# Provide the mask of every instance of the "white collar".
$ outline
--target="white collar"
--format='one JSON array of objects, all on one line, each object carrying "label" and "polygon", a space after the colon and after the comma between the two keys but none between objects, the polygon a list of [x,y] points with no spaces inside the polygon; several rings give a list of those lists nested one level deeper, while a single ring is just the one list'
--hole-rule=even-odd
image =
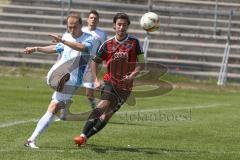
[{"label": "white collar", "polygon": [[122,44],[123,43],[128,39],[129,35],[128,33],[126,37],[126,38],[122,40],[121,41],[117,40],[116,36],[114,36],[115,40],[119,43]]}]

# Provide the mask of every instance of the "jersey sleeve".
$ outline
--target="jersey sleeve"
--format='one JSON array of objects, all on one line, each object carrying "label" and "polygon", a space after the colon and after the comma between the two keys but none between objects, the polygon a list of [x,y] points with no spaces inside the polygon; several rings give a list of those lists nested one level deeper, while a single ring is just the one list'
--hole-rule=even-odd
[{"label": "jersey sleeve", "polygon": [[81,43],[84,45],[85,45],[86,49],[85,51],[89,52],[90,54],[93,47],[94,39],[94,37],[90,36],[87,38],[86,39],[86,40]]},{"label": "jersey sleeve", "polygon": [[60,55],[64,50],[64,44],[61,43],[57,43],[55,46],[56,53]]},{"label": "jersey sleeve", "polygon": [[91,53],[91,56],[95,56],[101,43],[100,40],[95,37],[94,38],[93,43],[94,41],[92,49],[90,53]]},{"label": "jersey sleeve", "polygon": [[140,62],[144,62],[144,54],[141,43],[140,42],[138,38],[137,40],[136,47],[137,61]]},{"label": "jersey sleeve", "polygon": [[[64,51],[64,44],[62,43],[57,43],[55,46],[56,53],[59,55]],[[62,34],[62,40],[64,40],[66,36],[66,32]]]},{"label": "jersey sleeve", "polygon": [[102,44],[99,48],[96,54],[96,55],[93,59],[96,63],[100,63],[105,60],[106,60],[107,54],[107,49],[106,42]]}]

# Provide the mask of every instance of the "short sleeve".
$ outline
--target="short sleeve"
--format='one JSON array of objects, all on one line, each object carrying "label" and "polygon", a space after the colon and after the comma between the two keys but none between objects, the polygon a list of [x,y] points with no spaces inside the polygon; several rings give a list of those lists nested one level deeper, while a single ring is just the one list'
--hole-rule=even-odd
[{"label": "short sleeve", "polygon": [[100,63],[105,60],[106,60],[107,55],[107,51],[106,42],[102,44],[99,48],[97,52],[95,57],[93,59],[96,63]]},{"label": "short sleeve", "polygon": [[136,50],[138,62],[144,62],[144,53],[142,47],[142,46],[139,40],[137,38],[136,46]]},{"label": "short sleeve", "polygon": [[87,49],[85,50],[88,51],[90,53],[93,47],[94,39],[92,36],[88,36],[90,37],[86,38],[86,40],[82,42],[83,46],[84,44]]},{"label": "short sleeve", "polygon": [[55,45],[55,49],[57,54],[61,54],[64,50],[64,44],[60,43],[58,43]]},{"label": "short sleeve", "polygon": [[95,37],[94,36],[93,45],[91,51],[92,52],[90,52],[92,56],[95,56],[101,43],[99,39]]}]

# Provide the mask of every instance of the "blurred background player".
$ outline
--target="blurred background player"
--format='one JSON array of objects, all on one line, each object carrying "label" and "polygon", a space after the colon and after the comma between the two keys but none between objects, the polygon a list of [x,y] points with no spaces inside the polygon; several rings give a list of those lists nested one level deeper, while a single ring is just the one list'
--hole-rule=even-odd
[{"label": "blurred background player", "polygon": [[[95,38],[97,42],[93,44],[93,48],[91,54],[91,56],[95,56],[98,48],[107,39],[107,35],[104,31],[97,27],[97,26],[99,22],[99,15],[97,11],[96,10],[92,10],[88,13],[87,26],[83,27],[82,30],[82,31],[90,34],[95,37]],[[96,106],[96,101],[94,97],[94,91],[95,87],[94,86],[94,82],[90,66],[89,65],[86,73],[85,73],[83,81],[83,86],[86,87],[86,95],[93,110]]]},{"label": "blurred background player", "polygon": [[[95,81],[96,87],[100,84],[96,74],[98,65],[104,61],[106,61],[107,67],[107,71],[103,78],[105,83],[103,89],[101,96],[101,99],[97,106],[91,113],[84,127],[81,135],[75,137],[74,140],[76,144],[81,145],[85,144],[88,138],[89,138],[104,128],[108,121],[112,116],[124,103],[127,99],[131,92],[134,78],[138,75],[139,71],[143,68],[144,57],[140,42],[138,39],[128,34],[127,30],[130,24],[130,21],[128,15],[124,13],[117,13],[113,19],[113,27],[115,31],[115,36],[109,39],[102,44],[96,55],[93,59],[91,66],[92,71]],[[142,62],[141,64],[136,62]]]},{"label": "blurred background player", "polygon": [[[59,45],[51,45],[43,47],[29,47],[25,48],[24,53],[28,54],[32,54],[33,52],[54,53],[58,52],[59,48],[62,52],[61,58],[53,66],[48,73],[48,78],[54,70],[72,60],[79,63],[77,58],[83,54],[88,54],[90,58],[90,53],[94,39],[90,34],[82,32],[81,27],[82,29],[82,21],[81,17],[77,14],[73,13],[67,17],[67,32],[69,33],[64,34],[62,38],[58,37],[60,36],[51,35],[56,42],[61,42],[61,46],[62,47],[58,48]],[[73,86],[71,90],[66,93],[65,92],[55,91],[52,96],[52,100],[50,103],[46,112],[38,122],[36,127],[34,131],[27,141],[24,145],[31,148],[39,148],[34,144],[37,138],[51,123],[54,119],[55,115],[60,109],[65,107],[70,104],[72,96],[74,92],[81,84],[81,80],[83,73],[81,75],[80,64],[78,64],[72,71],[64,76],[63,80],[60,85],[63,85],[63,91],[65,88],[65,86]]]}]

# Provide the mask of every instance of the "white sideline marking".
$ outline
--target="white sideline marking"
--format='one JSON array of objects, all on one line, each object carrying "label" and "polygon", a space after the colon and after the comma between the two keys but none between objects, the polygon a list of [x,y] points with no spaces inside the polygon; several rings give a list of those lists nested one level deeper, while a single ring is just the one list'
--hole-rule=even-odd
[{"label": "white sideline marking", "polygon": [[31,120],[27,120],[17,121],[9,122],[1,124],[0,123],[0,128],[4,128],[14,126],[20,124],[24,124],[32,122],[36,122],[39,120],[37,119],[29,119]]},{"label": "white sideline marking", "polygon": [[[118,115],[121,114],[137,113],[142,112],[152,112],[159,111],[176,110],[192,109],[196,109],[213,108],[215,107],[228,106],[232,104],[210,104],[208,105],[200,105],[189,107],[181,107],[167,108],[151,109],[142,110],[130,111],[124,111],[115,113]],[[0,129],[3,128],[5,128],[17,125],[29,123],[33,122],[37,122],[39,120],[37,119],[29,119],[31,120],[27,120],[17,121],[9,122],[1,124],[0,125]]]},{"label": "white sideline marking", "polygon": [[136,113],[143,112],[148,112],[163,111],[179,110],[195,109],[198,109],[211,108],[225,106],[229,106],[232,104],[211,104],[207,105],[200,105],[189,107],[181,107],[165,108],[158,108],[158,110],[156,106],[156,109],[151,109],[141,110],[127,111],[117,112],[116,114]]}]

